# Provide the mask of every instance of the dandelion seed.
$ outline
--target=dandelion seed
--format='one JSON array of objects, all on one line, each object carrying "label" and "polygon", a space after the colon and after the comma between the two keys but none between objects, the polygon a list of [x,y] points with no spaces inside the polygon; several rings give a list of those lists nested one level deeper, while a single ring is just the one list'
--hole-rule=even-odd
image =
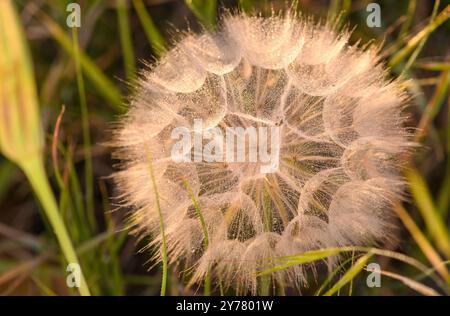
[{"label": "dandelion seed", "polygon": [[[238,15],[225,17],[219,32],[196,35],[189,34],[140,80],[140,86],[132,100],[130,111],[117,130],[115,143],[117,157],[123,161],[122,169],[115,175],[122,192],[122,203],[133,207],[132,218],[137,234],[156,236],[150,246],[160,246],[159,216],[155,206],[147,159],[149,150],[159,194],[170,263],[181,262],[194,270],[193,281],[199,281],[209,273],[226,286],[253,293],[257,291],[257,272],[268,266],[273,258],[328,247],[384,243],[393,239],[395,222],[392,205],[402,194],[401,157],[411,146],[409,135],[403,126],[404,118],[402,112],[407,98],[400,80],[388,81],[375,47],[360,48],[349,44],[349,32],[336,30],[330,23],[316,23],[289,13],[266,18]],[[276,171],[264,174],[250,163],[192,161],[174,162],[170,155],[175,141],[170,136],[173,129],[180,126],[192,126],[195,119],[203,119],[205,129],[211,128],[276,126],[280,128],[279,166]],[[299,266],[278,272],[271,277],[283,286],[301,286],[306,284],[306,267]],[[208,247],[204,247],[204,233],[190,194],[183,183],[188,183],[195,196],[209,235]]]}]

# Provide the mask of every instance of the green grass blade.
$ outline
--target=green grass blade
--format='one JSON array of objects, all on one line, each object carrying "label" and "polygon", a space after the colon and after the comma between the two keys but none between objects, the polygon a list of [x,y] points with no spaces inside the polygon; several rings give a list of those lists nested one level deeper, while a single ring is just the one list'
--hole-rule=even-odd
[{"label": "green grass blade", "polygon": [[36,285],[41,291],[44,295],[49,296],[57,296],[57,294],[38,278],[36,277],[32,277],[32,279]]},{"label": "green grass blade", "polygon": [[135,79],[136,73],[135,57],[134,52],[131,35],[130,28],[128,13],[128,9],[125,0],[117,0],[117,12],[119,28],[119,32],[123,55],[126,76],[128,81],[132,81]]},{"label": "green grass blade", "polygon": [[[271,205],[271,199],[269,194],[270,190],[265,186],[263,192],[263,215],[262,213],[264,229],[266,232],[270,232],[272,229],[272,221],[273,223]],[[269,296],[271,279],[271,274],[260,275],[260,287],[259,291],[261,296]]]},{"label": "green grass blade", "polygon": [[[402,70],[403,73],[406,73],[413,64],[422,50],[429,36],[425,36],[419,43],[414,51],[408,60],[406,64]],[[440,0],[436,0],[434,4],[434,6],[431,17],[430,16],[430,21],[429,25],[433,23],[439,8],[440,2]]]},{"label": "green grass blade", "polygon": [[441,187],[438,197],[438,208],[440,213],[444,218],[448,215],[450,207],[450,94],[447,100],[447,136],[446,134],[447,140],[447,161],[444,181]]},{"label": "green grass blade", "polygon": [[84,153],[85,175],[86,197],[86,208],[87,216],[91,229],[95,230],[96,223],[94,217],[94,190],[93,169],[92,162],[91,141],[89,119],[89,114],[87,105],[85,88],[83,75],[81,70],[80,57],[80,51],[78,41],[78,35],[77,28],[72,28],[73,55],[74,55],[76,71],[77,82],[82,120],[83,146]]},{"label": "green grass blade", "polygon": [[413,197],[417,204],[417,206],[425,222],[426,227],[431,237],[435,242],[438,248],[445,254],[447,258],[450,258],[450,237],[446,226],[435,206],[431,194],[425,181],[416,169],[410,169],[406,174],[411,190]]},{"label": "green grass blade", "polygon": [[450,282],[450,275],[442,260],[440,256],[420,229],[409,214],[401,204],[397,204],[394,208],[398,217],[400,218],[403,224],[407,229],[421,250],[436,270],[442,277],[442,278],[448,282]]},{"label": "green grass blade", "polygon": [[350,262],[351,262],[353,266],[353,255],[352,257],[346,260],[340,264],[333,270],[322,284],[319,289],[315,292],[314,296],[319,296],[324,290],[331,282],[333,279],[339,272],[344,270],[346,265]]},{"label": "green grass blade", "polygon": [[[350,280],[349,288],[349,292],[348,296],[352,296],[353,288],[353,279]],[[352,252],[351,261],[351,265],[353,266],[354,264],[355,254],[356,253]]]},{"label": "green grass blade", "polygon": [[16,173],[16,166],[10,162],[6,160],[0,162],[0,203],[6,195],[12,178],[14,178],[14,174]]},{"label": "green grass blade", "polygon": [[216,23],[216,19],[217,1],[215,0],[185,0],[186,3],[191,10],[200,21],[206,28],[210,29],[214,28]]},{"label": "green grass blade", "polygon": [[450,4],[444,9],[443,9],[439,15],[434,20],[418,33],[408,41],[408,43],[391,58],[389,62],[389,66],[392,67],[398,64],[416,48],[424,38],[428,38],[432,32],[450,18]]},{"label": "green grass blade", "polygon": [[368,253],[367,253],[356,261],[356,262],[344,275],[333,287],[324,294],[326,296],[330,296],[334,294],[340,290],[345,285],[356,277],[366,265],[368,261],[371,257],[374,254]]},{"label": "green grass blade", "polygon": [[[209,243],[209,236],[207,226],[200,208],[194,193],[188,182],[189,181],[184,180],[184,185],[186,189],[191,197],[193,204],[195,210],[200,222],[204,236],[204,250],[205,252],[208,247]],[[211,292],[211,286],[210,273],[208,272],[205,277],[204,292],[205,296],[209,296]]]},{"label": "green grass blade", "polygon": [[161,56],[165,51],[167,45],[165,40],[157,28],[148,12],[147,11],[143,2],[143,0],[133,0],[133,4],[145,32],[147,38],[153,50],[157,56]]},{"label": "green grass blade", "polygon": [[425,135],[428,128],[432,123],[434,119],[440,110],[443,103],[444,103],[448,90],[450,83],[450,70],[448,71],[443,71],[440,76],[434,92],[431,98],[427,104],[424,111],[419,123],[418,127],[418,131],[415,136],[415,141],[420,142],[421,138]]},{"label": "green grass blade", "polygon": [[[90,81],[94,84],[98,91],[110,104],[118,113],[123,113],[125,109],[122,103],[122,98],[121,94],[115,85],[102,71],[88,55],[81,51],[79,51],[81,67]],[[43,24],[44,24],[58,44],[62,47],[67,54],[74,57],[74,53],[71,39],[56,22],[43,12],[39,12],[38,15]]]},{"label": "green grass blade", "polygon": [[250,13],[252,11],[253,7],[253,1],[251,0],[239,0],[239,7],[242,12]]},{"label": "green grass blade", "polygon": [[397,42],[400,41],[407,36],[413,21],[417,6],[417,0],[409,0],[406,15],[406,19],[402,24],[402,25]]},{"label": "green grass blade", "polygon": [[163,268],[162,266],[163,272],[162,278],[161,293],[160,291],[161,296],[165,296],[166,292],[167,282],[167,271],[168,267],[167,250],[164,222],[162,212],[160,204],[160,200],[153,169],[152,161],[149,157],[149,169],[151,177],[153,189],[156,201],[156,205],[159,216],[160,222],[160,228],[162,239],[162,254]]},{"label": "green grass blade", "polygon": [[344,251],[343,248],[330,248],[326,249],[323,249],[310,251],[300,254],[283,258],[281,258],[281,264],[264,270],[259,273],[260,276],[270,274],[274,272],[282,270],[297,265],[309,263],[327,258],[328,257],[336,255]]},{"label": "green grass blade", "polygon": [[418,62],[414,64],[414,67],[431,71],[449,71],[450,69],[450,63],[444,62]]},{"label": "green grass blade", "polygon": [[[22,166],[24,171],[32,186],[35,193],[43,206],[45,212],[57,238],[63,253],[68,263],[75,263],[79,265],[79,261],[73,246],[65,224],[61,217],[54,197],[48,182],[48,178],[45,172],[43,164],[40,160],[27,160]],[[89,296],[90,292],[83,273],[80,269],[80,286],[79,290],[81,295],[85,296]]]},{"label": "green grass blade", "polygon": [[446,168],[446,174],[438,197],[437,204],[439,212],[444,219],[447,215],[448,215],[450,206],[450,162],[448,162]]}]

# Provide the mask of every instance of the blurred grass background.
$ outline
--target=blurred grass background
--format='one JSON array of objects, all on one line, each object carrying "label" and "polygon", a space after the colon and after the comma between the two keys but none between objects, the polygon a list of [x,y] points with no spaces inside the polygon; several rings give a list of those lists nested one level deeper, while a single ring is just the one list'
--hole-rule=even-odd
[{"label": "blurred grass background", "polygon": [[[308,253],[281,261],[280,266],[315,261],[343,251],[349,256],[333,274],[321,273],[302,294],[385,295],[447,294],[450,290],[448,264],[450,257],[450,118],[449,103],[450,65],[450,1],[373,1],[380,4],[382,27],[370,29],[366,24],[368,1],[344,0],[319,1],[251,0],[111,0],[77,1],[81,7],[81,28],[70,29],[66,24],[68,1],[20,1],[0,0],[2,8],[13,7],[18,19],[3,10],[0,16],[0,49],[5,53],[0,61],[0,194],[0,295],[75,295],[79,292],[66,286],[66,261],[79,260],[88,286],[81,294],[106,295],[160,295],[162,267],[149,262],[151,252],[138,252],[148,241],[134,239],[123,227],[123,218],[127,210],[119,209],[111,198],[115,193],[110,177],[114,166],[108,146],[102,145],[109,140],[112,123],[126,110],[126,96],[132,93],[133,82],[144,61],[155,61],[181,34],[177,31],[213,29],[222,13],[239,10],[267,14],[291,6],[303,13],[324,18],[341,14],[343,21],[355,28],[351,39],[384,43],[384,61],[391,66],[393,78],[400,75],[409,78],[408,89],[412,95],[409,125],[422,145],[414,154],[406,175],[410,185],[407,203],[397,206],[400,244],[381,251],[351,248]],[[166,295],[203,294],[203,288],[187,288],[184,274],[176,267],[168,267]],[[363,268],[369,262],[379,262],[384,272],[381,288],[368,288],[364,282],[368,274]],[[8,106],[27,111],[7,111]],[[21,62],[31,61],[30,67]]]}]

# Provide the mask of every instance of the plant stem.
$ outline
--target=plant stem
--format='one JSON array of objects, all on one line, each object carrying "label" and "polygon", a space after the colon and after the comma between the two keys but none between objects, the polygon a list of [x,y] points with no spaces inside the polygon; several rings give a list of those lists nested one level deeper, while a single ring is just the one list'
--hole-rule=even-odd
[{"label": "plant stem", "polygon": [[160,221],[160,228],[162,239],[162,252],[163,272],[162,276],[161,293],[160,291],[161,296],[165,296],[167,283],[167,268],[168,264],[167,259],[167,248],[165,234],[164,223],[161,209],[159,199],[159,194],[156,186],[156,182],[153,169],[152,162],[151,158],[149,158],[149,168],[153,187],[156,200],[157,208]]},{"label": "plant stem", "polygon": [[390,59],[389,64],[390,67],[393,67],[403,60],[423,39],[428,37],[434,30],[442,24],[448,19],[450,18],[450,4],[443,9],[438,16],[423,29],[412,38],[408,42],[405,47],[400,50]]},{"label": "plant stem", "polygon": [[[75,263],[79,265],[79,261],[76,254],[66,227],[61,217],[53,194],[41,159],[37,158],[28,160],[21,165],[22,168],[30,182],[33,189],[41,203],[48,219],[53,229],[65,258],[68,263]],[[90,292],[81,268],[80,269],[80,275],[81,279],[79,291],[82,296],[90,296]]]},{"label": "plant stem", "polygon": [[[187,180],[184,180],[184,185],[186,189],[190,195],[193,202],[193,205],[200,222],[204,236],[204,251],[206,251],[208,247],[209,243],[209,237],[207,228],[206,223],[202,214],[194,193],[189,184]],[[210,291],[211,286],[211,281],[210,272],[208,271],[205,276],[204,291],[204,295],[209,297],[211,290]]]},{"label": "plant stem", "polygon": [[[266,232],[270,232],[272,229],[272,216],[270,208],[270,198],[267,189],[265,188],[263,192],[263,218],[264,228]],[[260,278],[260,295],[263,296],[269,296],[270,288],[271,273],[266,275],[262,275]]]},{"label": "plant stem", "polygon": [[148,40],[153,50],[157,56],[161,56],[165,52],[166,42],[164,38],[159,31],[155,25],[151,17],[147,11],[144,4],[143,0],[133,0],[133,4],[136,11],[141,22],[143,28],[146,34]]},{"label": "plant stem", "polygon": [[86,203],[86,210],[91,229],[95,232],[94,203],[94,191],[93,170],[92,161],[91,142],[89,122],[89,116],[87,106],[85,89],[84,80],[81,68],[80,55],[80,51],[78,43],[78,35],[77,28],[73,27],[72,30],[72,36],[73,44],[77,83],[79,95],[79,99],[81,111],[82,121],[83,144],[85,168]]},{"label": "plant stem", "polygon": [[264,275],[260,277],[260,295],[263,296],[269,296],[270,282],[270,275]]}]

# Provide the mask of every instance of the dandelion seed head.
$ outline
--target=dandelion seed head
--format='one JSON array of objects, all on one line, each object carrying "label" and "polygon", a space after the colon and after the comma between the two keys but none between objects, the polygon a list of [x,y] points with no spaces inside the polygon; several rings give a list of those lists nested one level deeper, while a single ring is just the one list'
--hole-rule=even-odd
[{"label": "dandelion seed head", "polygon": [[[244,15],[230,15],[224,18],[218,31],[187,35],[140,79],[136,94],[132,97],[130,110],[117,130],[115,141],[116,155],[123,163],[115,177],[122,193],[120,197],[123,204],[133,208],[131,219],[138,234],[154,236],[150,246],[160,247],[162,240],[156,201],[158,197],[165,230],[169,262],[182,263],[193,269],[193,281],[200,281],[208,272],[228,286],[247,292],[257,293],[257,272],[269,266],[274,258],[322,248],[355,245],[371,245],[390,241],[394,238],[395,218],[391,206],[401,196],[403,184],[401,176],[402,158],[411,145],[404,123],[403,110],[407,99],[401,80],[389,81],[377,55],[377,48],[370,46],[363,49],[349,43],[350,32],[336,29],[329,23],[318,23],[289,13],[270,17],[252,17]],[[202,119],[205,129],[239,126],[280,126],[280,156],[278,169],[271,173],[261,173],[258,163],[218,162],[173,162],[170,151],[176,140],[171,138],[171,131],[178,126],[193,126],[195,119]],[[274,273],[273,280],[284,286],[300,286],[306,284],[307,266],[298,266]],[[209,244],[205,248],[205,236],[192,194],[196,200],[207,229]],[[149,164],[154,172],[156,188],[152,181]]]}]

